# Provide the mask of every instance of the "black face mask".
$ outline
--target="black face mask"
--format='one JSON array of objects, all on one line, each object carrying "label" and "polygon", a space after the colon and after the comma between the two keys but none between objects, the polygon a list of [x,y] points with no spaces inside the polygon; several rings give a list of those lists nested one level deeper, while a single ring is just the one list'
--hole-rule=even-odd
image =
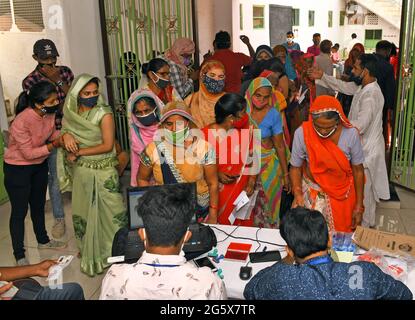
[{"label": "black face mask", "polygon": [[363,79],[359,76],[356,76],[352,73],[349,78],[349,80],[353,82],[357,85],[359,86],[363,84],[362,83]]},{"label": "black face mask", "polygon": [[88,98],[83,98],[79,97],[79,101],[80,105],[82,105],[89,108],[92,108],[97,105],[98,99],[99,99],[99,95],[97,96],[96,96]]},{"label": "black face mask", "polygon": [[158,117],[155,112],[156,111],[154,111],[149,114],[144,116],[140,116],[136,114],[135,115],[137,119],[142,125],[146,126],[150,126],[158,122],[159,121]]},{"label": "black face mask", "polygon": [[42,109],[39,110],[44,114],[54,114],[58,111],[59,107],[59,104],[58,104],[54,106],[45,106],[44,104]]}]

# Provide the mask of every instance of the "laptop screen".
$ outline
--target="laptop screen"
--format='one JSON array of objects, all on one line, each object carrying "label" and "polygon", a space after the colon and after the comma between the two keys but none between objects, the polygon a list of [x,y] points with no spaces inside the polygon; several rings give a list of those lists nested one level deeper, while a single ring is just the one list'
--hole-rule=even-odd
[{"label": "laptop screen", "polygon": [[[162,185],[160,186],[139,187],[131,188],[127,189],[128,212],[129,220],[129,224],[130,230],[138,229],[143,227],[143,220],[139,215],[137,209],[138,205],[138,201],[146,192],[150,192],[158,188],[168,188],[172,185]],[[192,196],[192,200],[194,204],[194,213],[191,223],[196,223],[197,221],[196,215],[197,205],[196,184],[192,182]]]}]

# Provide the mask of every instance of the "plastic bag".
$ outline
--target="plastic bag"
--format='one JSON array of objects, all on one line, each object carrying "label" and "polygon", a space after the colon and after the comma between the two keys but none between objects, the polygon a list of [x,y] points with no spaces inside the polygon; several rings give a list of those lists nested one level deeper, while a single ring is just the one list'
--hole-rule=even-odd
[{"label": "plastic bag", "polygon": [[393,256],[388,252],[383,251],[375,248],[372,249],[361,255],[356,259],[359,261],[364,261],[374,263],[385,273],[391,276],[396,279],[406,284],[409,272],[413,270],[415,266],[415,260],[410,256]]}]

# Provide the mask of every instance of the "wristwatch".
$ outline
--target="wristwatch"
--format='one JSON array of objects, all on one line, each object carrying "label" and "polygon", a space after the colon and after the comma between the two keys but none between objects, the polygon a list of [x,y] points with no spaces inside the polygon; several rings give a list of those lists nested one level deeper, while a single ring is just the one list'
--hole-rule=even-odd
[{"label": "wristwatch", "polygon": [[61,79],[60,81],[56,83],[59,87],[61,87],[65,84],[64,83]]}]

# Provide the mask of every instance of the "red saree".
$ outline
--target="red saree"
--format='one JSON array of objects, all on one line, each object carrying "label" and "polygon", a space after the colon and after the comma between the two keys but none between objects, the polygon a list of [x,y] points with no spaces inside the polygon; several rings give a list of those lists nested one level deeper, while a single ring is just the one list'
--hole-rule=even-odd
[{"label": "red saree", "polygon": [[[230,175],[235,176],[240,175],[236,182],[231,184],[219,184],[219,191],[218,218],[218,224],[231,225],[229,218],[235,207],[233,203],[246,187],[250,176],[244,173],[248,156],[253,150],[252,128],[248,128],[240,130],[234,128],[221,142],[215,135],[216,130],[206,127],[201,130],[205,136],[205,140],[212,144],[215,149],[218,167],[218,171]],[[253,214],[251,213],[249,220],[244,220],[236,219],[233,225],[248,226],[253,226]]]}]

